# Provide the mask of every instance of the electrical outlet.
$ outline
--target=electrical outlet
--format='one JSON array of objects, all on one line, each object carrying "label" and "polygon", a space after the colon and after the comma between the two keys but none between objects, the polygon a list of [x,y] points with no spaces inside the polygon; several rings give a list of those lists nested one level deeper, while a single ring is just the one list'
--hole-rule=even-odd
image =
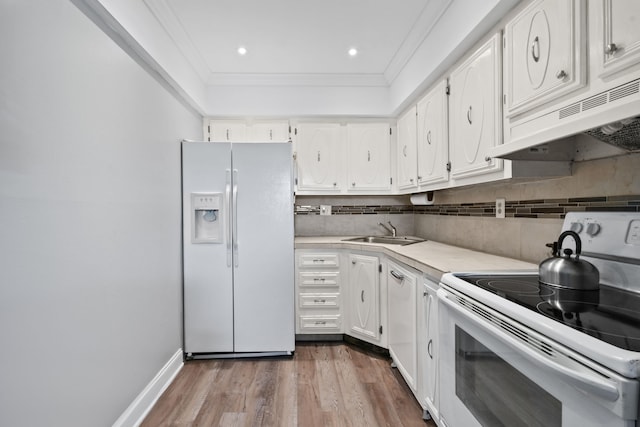
[{"label": "electrical outlet", "polygon": [[496,218],[505,218],[505,211],[506,199],[504,198],[497,198],[496,201],[495,212]]},{"label": "electrical outlet", "polygon": [[331,215],[332,207],[331,205],[320,205],[320,215]]}]

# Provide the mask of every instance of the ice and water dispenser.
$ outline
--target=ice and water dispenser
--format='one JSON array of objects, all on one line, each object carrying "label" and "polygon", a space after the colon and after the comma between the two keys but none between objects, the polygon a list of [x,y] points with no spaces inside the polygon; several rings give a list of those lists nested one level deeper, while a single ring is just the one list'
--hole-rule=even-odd
[{"label": "ice and water dispenser", "polygon": [[191,225],[191,239],[192,243],[223,243],[223,202],[222,193],[191,193],[191,214],[192,218]]}]

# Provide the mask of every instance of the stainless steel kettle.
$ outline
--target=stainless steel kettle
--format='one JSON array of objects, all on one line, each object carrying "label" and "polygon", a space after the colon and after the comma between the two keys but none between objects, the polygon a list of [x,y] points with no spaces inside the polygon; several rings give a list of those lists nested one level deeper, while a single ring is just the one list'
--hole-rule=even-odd
[{"label": "stainless steel kettle", "polygon": [[[553,257],[547,259],[541,262],[539,266],[539,280],[544,284],[563,288],[581,290],[597,290],[599,287],[599,272],[597,268],[589,262],[580,259],[581,249],[582,244],[579,235],[573,231],[568,230],[562,233],[559,237],[558,241],[553,243]],[[563,240],[570,235],[575,240],[576,246],[575,256],[570,248],[562,250]]]}]

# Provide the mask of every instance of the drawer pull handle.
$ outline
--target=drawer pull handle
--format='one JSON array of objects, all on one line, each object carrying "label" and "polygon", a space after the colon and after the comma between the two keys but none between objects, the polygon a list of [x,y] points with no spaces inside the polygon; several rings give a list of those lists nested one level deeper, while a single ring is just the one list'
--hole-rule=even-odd
[{"label": "drawer pull handle", "polygon": [[323,263],[326,261],[323,259],[315,259],[311,262],[316,263]]},{"label": "drawer pull handle", "polygon": [[428,343],[427,350],[428,354],[431,359],[433,359],[432,351],[431,350],[433,342],[433,341],[431,338]]},{"label": "drawer pull handle", "polygon": [[362,290],[361,293],[361,301],[364,302],[364,290]]},{"label": "drawer pull handle", "polygon": [[315,323],[313,324],[318,325],[326,325],[327,322],[325,321],[315,321]]},{"label": "drawer pull handle", "polygon": [[404,275],[393,270],[391,270],[390,273],[393,277],[400,281],[404,280],[405,276]]},{"label": "drawer pull handle", "polygon": [[322,304],[326,303],[326,299],[314,299],[314,303],[322,303]]}]

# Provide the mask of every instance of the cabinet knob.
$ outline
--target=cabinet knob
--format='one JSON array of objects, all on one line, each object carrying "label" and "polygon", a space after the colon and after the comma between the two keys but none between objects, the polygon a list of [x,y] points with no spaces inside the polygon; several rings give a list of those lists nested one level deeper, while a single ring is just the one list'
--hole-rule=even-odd
[{"label": "cabinet knob", "polygon": [[613,55],[618,49],[617,45],[615,43],[611,43],[606,46],[605,53],[609,55]]},{"label": "cabinet knob", "polygon": [[563,79],[567,77],[569,75],[563,70],[561,70],[556,73],[557,80],[558,79]]},{"label": "cabinet knob", "polygon": [[352,182],[352,186],[355,187],[356,183],[354,182]]},{"label": "cabinet knob", "polygon": [[486,156],[484,160],[487,162],[491,162],[492,158],[490,156]]}]

